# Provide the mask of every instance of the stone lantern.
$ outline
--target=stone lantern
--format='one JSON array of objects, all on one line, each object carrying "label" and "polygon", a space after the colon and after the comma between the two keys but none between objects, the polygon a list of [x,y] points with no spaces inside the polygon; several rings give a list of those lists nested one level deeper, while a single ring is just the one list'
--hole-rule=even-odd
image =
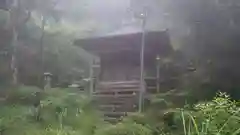
[{"label": "stone lantern", "polygon": [[51,73],[47,72],[45,73],[44,74],[44,90],[50,89],[51,87],[52,76],[53,76]]}]

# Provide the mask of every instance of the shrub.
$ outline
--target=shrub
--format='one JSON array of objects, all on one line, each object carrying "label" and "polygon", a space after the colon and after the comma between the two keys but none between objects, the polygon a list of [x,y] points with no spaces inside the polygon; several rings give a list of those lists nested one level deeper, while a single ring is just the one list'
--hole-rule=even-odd
[{"label": "shrub", "polygon": [[148,125],[148,123],[144,114],[140,113],[129,113],[131,114],[127,114],[129,115],[123,119],[123,122],[126,123],[134,123],[144,125]]},{"label": "shrub", "polygon": [[230,96],[225,93],[218,93],[217,95],[212,101],[204,103],[200,103],[196,105],[195,106],[196,112],[195,110],[194,116],[195,116],[198,123],[200,122],[200,124],[205,125],[205,129],[204,130],[210,134],[215,134],[222,135],[220,134],[226,135],[230,133],[233,133],[240,129],[240,107],[239,107],[237,102],[230,99]]},{"label": "shrub", "polygon": [[98,129],[95,134],[96,135],[152,135],[152,134],[151,130],[144,126],[140,124],[132,123],[121,123],[114,125],[110,125],[104,128]]},{"label": "shrub", "polygon": [[46,92],[44,100],[41,101],[42,106],[41,107],[41,112],[42,122],[44,125],[49,124],[54,128],[57,126],[64,127],[70,127],[74,130],[81,130],[82,133],[86,135],[91,134],[92,134],[95,128],[101,121],[101,120],[91,103],[91,99],[85,95],[83,94],[67,90],[59,89],[53,89]]},{"label": "shrub", "polygon": [[151,130],[153,135],[159,135],[162,131],[164,127],[163,120],[158,118],[158,116],[157,115],[153,115],[148,112],[149,113],[132,113],[128,115],[128,116],[123,119],[123,123],[134,123],[139,124]]},{"label": "shrub", "polygon": [[[20,135],[28,135],[32,134],[39,135],[92,135],[95,128],[101,121],[96,112],[92,106],[89,98],[85,95],[81,93],[75,92],[69,90],[59,89],[52,89],[45,91],[40,92],[41,95],[39,99],[39,103],[40,103],[38,107],[34,106],[36,96],[35,94],[39,89],[32,87],[20,87],[20,89],[16,89],[15,91],[11,91],[6,101],[8,101],[0,105],[1,109],[0,114],[0,134],[9,135],[19,134]],[[40,119],[36,119],[38,115],[40,116]]]},{"label": "shrub", "polygon": [[194,110],[188,110],[180,109],[182,110],[175,114],[177,115],[182,119],[178,119],[177,124],[180,128],[184,135],[196,135],[194,134],[200,135],[204,134],[209,135],[236,135],[240,134],[240,109],[237,102],[236,101],[232,101],[228,95],[224,93],[218,93],[217,95],[212,101],[200,103],[195,105],[193,109]]},{"label": "shrub", "polygon": [[28,117],[30,113],[29,112],[29,108],[25,107],[26,106],[14,105],[8,105],[6,106],[1,106],[0,117],[0,124],[1,134],[7,135],[10,134],[19,134],[28,128],[29,128],[29,125],[33,124],[29,121]]},{"label": "shrub", "polygon": [[9,90],[8,93],[6,100],[7,103],[12,104],[16,104],[29,105],[33,105],[33,103],[34,103],[36,99],[35,97],[35,93],[42,91],[39,88],[26,86],[21,86],[17,89]]}]

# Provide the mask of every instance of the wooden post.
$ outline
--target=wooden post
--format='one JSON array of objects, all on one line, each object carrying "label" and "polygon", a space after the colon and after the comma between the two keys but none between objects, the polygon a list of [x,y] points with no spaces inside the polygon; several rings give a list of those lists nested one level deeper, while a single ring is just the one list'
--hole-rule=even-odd
[{"label": "wooden post", "polygon": [[159,54],[156,58],[156,63],[157,61],[156,65],[157,64],[156,68],[156,72],[157,80],[156,79],[157,93],[161,92],[160,91],[160,59]]},{"label": "wooden post", "polygon": [[93,80],[94,82],[93,77],[93,66],[94,62],[92,59],[90,63],[90,68],[89,78],[90,80],[89,87],[90,93],[89,91],[90,96],[92,96],[94,89],[93,91],[94,88],[93,86],[94,84]]},{"label": "wooden post", "polygon": [[145,29],[146,21],[147,13],[145,10],[144,13],[141,14],[142,24],[142,32],[141,45],[140,60],[140,87],[139,102],[139,112],[142,112],[143,110],[143,104],[144,98],[143,100],[143,95],[145,91],[145,86],[144,71],[144,60],[145,44]]}]

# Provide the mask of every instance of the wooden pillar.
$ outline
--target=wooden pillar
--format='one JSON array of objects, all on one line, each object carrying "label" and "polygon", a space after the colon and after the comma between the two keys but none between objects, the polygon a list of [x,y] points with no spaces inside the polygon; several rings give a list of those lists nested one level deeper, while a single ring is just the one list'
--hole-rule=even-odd
[{"label": "wooden pillar", "polygon": [[93,66],[94,62],[95,61],[91,60],[90,65],[89,80],[90,78],[89,88],[90,92],[89,90],[89,95],[92,96],[94,90],[92,89],[94,89],[93,84],[94,86],[93,73]]},{"label": "wooden pillar", "polygon": [[142,112],[143,110],[144,99],[142,98],[144,98],[143,95],[145,91],[145,83],[144,68],[144,61],[145,55],[144,57],[145,51],[145,35],[146,33],[145,28],[147,16],[147,11],[144,11],[144,13],[142,13],[140,17],[141,17],[142,21],[142,30],[141,45],[140,60],[140,76],[141,74],[140,81],[140,87],[139,102],[139,112]]},{"label": "wooden pillar", "polygon": [[156,81],[157,93],[161,92],[160,91],[160,59],[159,55],[157,55],[156,60],[156,65],[157,63],[156,68],[156,77],[157,77]]}]

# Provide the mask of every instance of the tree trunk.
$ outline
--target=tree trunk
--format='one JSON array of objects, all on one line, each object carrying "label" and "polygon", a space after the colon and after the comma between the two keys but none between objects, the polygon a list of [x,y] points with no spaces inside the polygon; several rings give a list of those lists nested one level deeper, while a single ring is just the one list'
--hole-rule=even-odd
[{"label": "tree trunk", "polygon": [[12,49],[12,55],[11,62],[12,78],[12,83],[15,87],[18,83],[18,76],[17,59],[16,55],[17,53],[18,36],[17,26],[18,26],[19,15],[18,10],[19,12],[19,0],[15,0],[13,3],[12,8],[11,6],[10,14],[9,27],[12,32],[12,45],[11,43]]},{"label": "tree trunk", "polygon": [[44,84],[45,80],[44,82],[44,76],[43,78],[44,74],[45,70],[44,72],[45,68],[44,67],[44,39],[45,31],[44,33],[45,27],[45,25],[46,21],[44,16],[42,14],[42,18],[41,31],[40,46],[41,63],[41,72],[39,77],[40,83],[42,88],[44,89],[45,83]]},{"label": "tree trunk", "polygon": [[13,49],[11,62],[12,76],[12,83],[15,87],[18,83],[18,70],[17,66],[16,53],[16,48],[18,40],[18,34],[15,28],[13,30],[13,34],[12,45]]}]

